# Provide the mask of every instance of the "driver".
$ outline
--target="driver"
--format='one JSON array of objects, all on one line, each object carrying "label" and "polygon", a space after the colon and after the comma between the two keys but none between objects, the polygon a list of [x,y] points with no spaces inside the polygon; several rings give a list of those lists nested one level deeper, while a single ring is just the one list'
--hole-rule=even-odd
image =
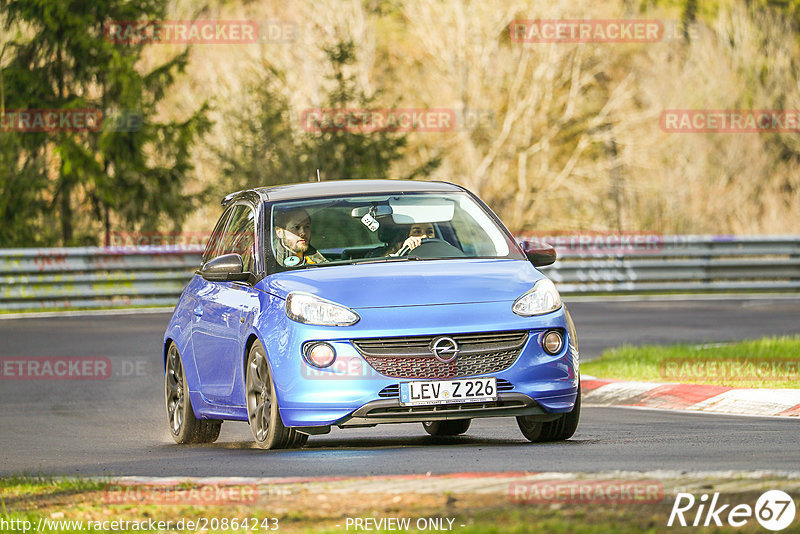
[{"label": "driver", "polygon": [[435,238],[435,230],[432,223],[415,223],[410,227],[407,238],[401,242],[399,240],[387,249],[385,256],[395,255],[400,251],[404,249],[412,250],[419,246],[423,239],[427,238],[431,239]]},{"label": "driver", "polygon": [[275,233],[277,238],[274,248],[277,262],[283,266],[291,266],[323,263],[329,261],[310,244],[311,234],[311,224],[309,214],[303,209],[298,208],[293,210],[277,211],[275,215]]}]

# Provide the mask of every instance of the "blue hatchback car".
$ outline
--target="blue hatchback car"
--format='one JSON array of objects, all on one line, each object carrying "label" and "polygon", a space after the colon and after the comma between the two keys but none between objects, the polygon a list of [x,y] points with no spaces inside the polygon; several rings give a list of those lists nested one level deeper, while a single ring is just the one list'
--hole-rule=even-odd
[{"label": "blue hatchback car", "polygon": [[555,250],[545,245],[519,245],[497,216],[478,198],[460,186],[442,182],[379,180],[347,180],[252,189],[228,195],[223,201],[224,211],[205,248],[201,266],[182,294],[164,335],[165,400],[170,432],[177,443],[215,442],[223,420],[248,421],[257,445],[267,449],[301,447],[311,435],[328,433],[332,427],[370,427],[378,424],[416,422],[434,437],[466,433],[473,418],[515,416],[520,430],[531,442],[565,440],[575,433],[580,413],[579,355],[575,327],[553,283],[535,268],[555,261]]}]

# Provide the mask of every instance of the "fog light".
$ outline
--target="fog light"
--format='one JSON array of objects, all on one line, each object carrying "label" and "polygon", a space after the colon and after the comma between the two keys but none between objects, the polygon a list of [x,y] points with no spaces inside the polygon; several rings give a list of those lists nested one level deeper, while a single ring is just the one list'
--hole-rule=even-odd
[{"label": "fog light", "polygon": [[552,330],[545,333],[542,340],[542,345],[546,353],[553,355],[557,354],[563,349],[563,338],[561,333],[556,330]]},{"label": "fog light", "polygon": [[306,361],[311,365],[318,368],[322,368],[329,367],[334,362],[336,355],[334,348],[330,344],[323,342],[318,342],[307,346],[304,352]]}]

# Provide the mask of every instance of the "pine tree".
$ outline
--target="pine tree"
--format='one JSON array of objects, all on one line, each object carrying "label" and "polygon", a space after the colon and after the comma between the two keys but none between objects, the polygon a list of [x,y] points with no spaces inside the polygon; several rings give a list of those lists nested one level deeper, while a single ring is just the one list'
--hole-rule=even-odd
[{"label": "pine tree", "polygon": [[[292,130],[292,116],[290,103],[281,95],[278,87],[282,79],[282,73],[270,69],[253,89],[256,108],[252,114],[240,113],[235,118],[237,125],[232,151],[219,153],[223,163],[223,174],[230,189],[237,189],[284,183],[309,181],[314,180],[318,169],[323,180],[362,178],[380,179],[388,178],[393,164],[404,157],[408,134],[394,129],[322,128],[320,132],[303,123],[300,134]],[[354,77],[346,74],[346,67],[356,61],[356,48],[353,42],[345,41],[324,49],[330,70],[328,78],[332,83],[327,98],[326,109],[343,110],[365,110],[374,106],[378,95],[367,95],[359,87]],[[441,163],[441,158],[433,157],[403,178],[423,177],[432,173]],[[295,120],[305,123],[301,114],[295,114]]]},{"label": "pine tree", "polygon": [[[178,228],[195,203],[195,197],[184,192],[192,167],[189,150],[195,140],[209,128],[205,105],[182,122],[155,123],[156,106],[188,62],[188,49],[147,74],[136,70],[144,45],[113,42],[104,36],[104,27],[114,21],[144,21],[164,18],[167,0],[104,0],[98,3],[81,0],[0,0],[0,9],[5,15],[4,31],[14,35],[5,45],[4,53],[10,58],[2,64],[3,100],[0,104],[4,110],[65,109],[101,110],[106,116],[102,128],[77,131],[20,132],[6,130],[0,158],[1,189],[16,189],[23,175],[27,181],[20,198],[28,199],[9,206],[14,196],[2,195],[5,206],[0,206],[0,216],[12,226],[0,233],[0,244],[20,244],[15,232],[24,230],[29,235],[24,242],[48,245],[96,244],[102,227],[107,235],[115,225],[126,231],[141,229],[152,230],[165,221]],[[51,229],[59,227],[58,237]]]}]

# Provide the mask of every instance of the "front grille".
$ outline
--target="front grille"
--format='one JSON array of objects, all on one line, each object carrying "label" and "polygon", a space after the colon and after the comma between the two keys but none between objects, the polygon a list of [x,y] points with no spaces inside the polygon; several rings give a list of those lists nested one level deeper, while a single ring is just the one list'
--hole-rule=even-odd
[{"label": "front grille", "polygon": [[[382,398],[399,398],[399,384],[392,384],[384,388],[379,392],[378,396]],[[496,379],[497,391],[500,392],[505,392],[512,391],[515,387],[508,380],[502,379]]]},{"label": "front grille", "polygon": [[457,334],[448,336],[458,343],[459,353],[454,361],[446,363],[435,358],[431,350],[433,343],[442,336],[412,336],[388,338],[376,338],[352,340],[353,345],[358,349],[362,356],[377,372],[386,376],[401,378],[451,378],[499,372],[508,368],[515,362],[528,337],[528,331],[511,331],[468,334]]}]

